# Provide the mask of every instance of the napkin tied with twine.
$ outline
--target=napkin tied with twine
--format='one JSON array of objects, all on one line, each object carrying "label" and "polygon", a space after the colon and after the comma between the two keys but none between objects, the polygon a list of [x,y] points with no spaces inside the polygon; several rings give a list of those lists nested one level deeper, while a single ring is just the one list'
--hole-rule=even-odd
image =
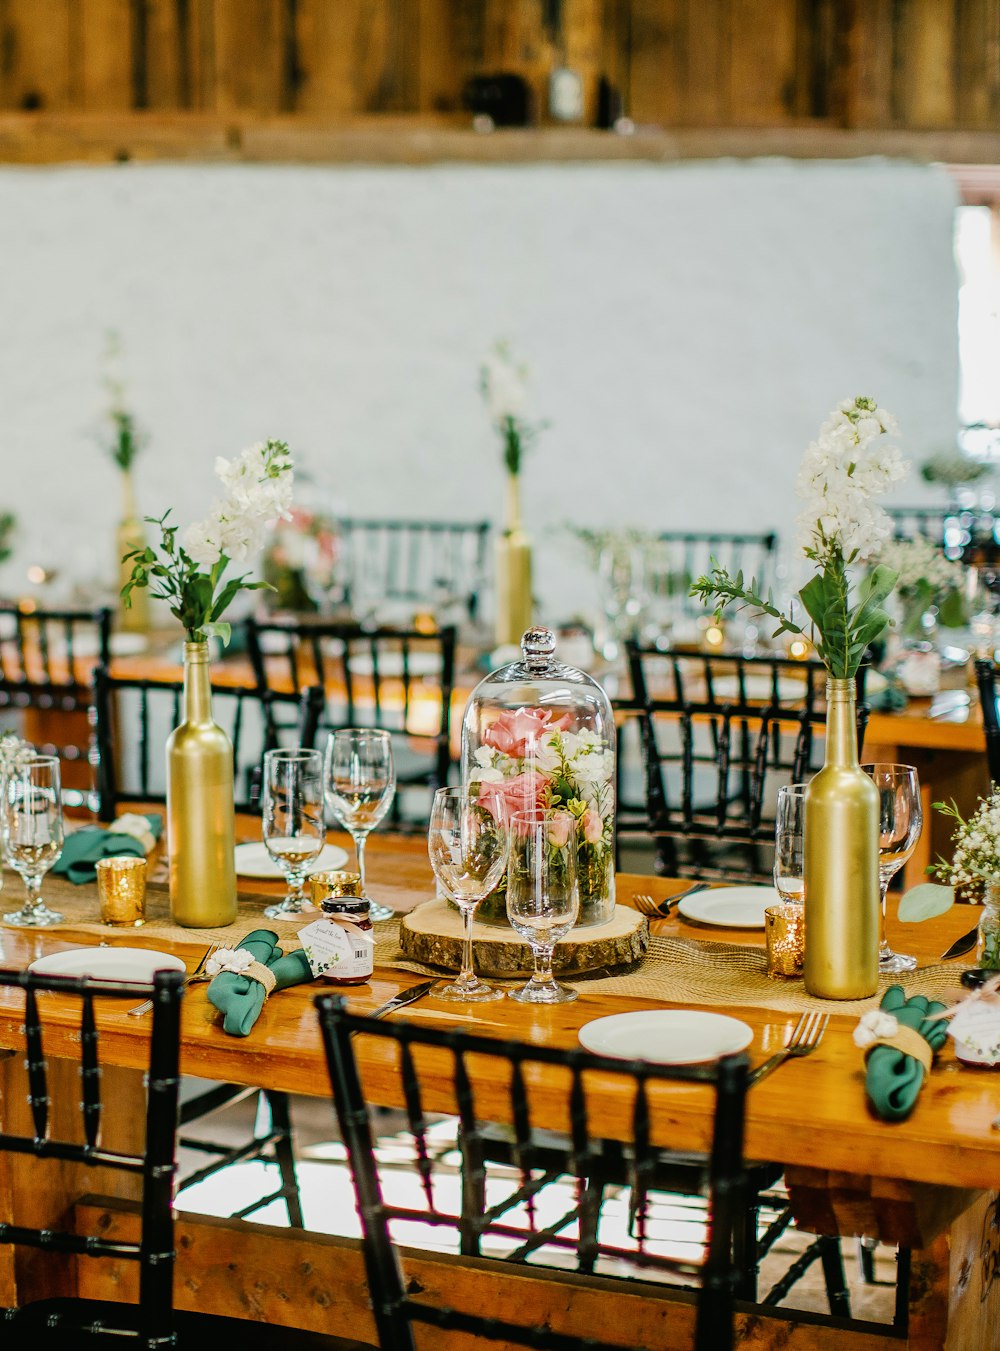
[{"label": "napkin tied with twine", "polygon": [[308,962],[301,948],[286,955],[282,953],[276,932],[261,929],[253,931],[238,943],[235,954],[248,954],[251,960],[233,962],[217,953],[209,960],[208,969],[214,961],[218,972],[208,986],[207,995],[210,1001],[223,1015],[223,1030],[231,1035],[246,1036],[251,1031],[271,993],[313,979]]},{"label": "napkin tied with twine", "polygon": [[918,994],[907,998],[901,985],[893,985],[885,992],[879,1008],[864,1015],[855,1030],[854,1042],[866,1051],[866,1093],[876,1115],[885,1120],[894,1121],[905,1119],[914,1108],[924,1081],[932,1067],[934,1054],[944,1043],[947,1033],[946,1023],[939,1018],[946,1005]]}]

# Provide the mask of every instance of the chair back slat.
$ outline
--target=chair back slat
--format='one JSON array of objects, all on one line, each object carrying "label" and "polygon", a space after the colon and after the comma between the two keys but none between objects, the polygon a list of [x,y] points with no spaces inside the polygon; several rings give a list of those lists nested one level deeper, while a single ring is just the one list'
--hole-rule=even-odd
[{"label": "chair back slat", "polygon": [[47,1079],[47,1067],[44,1054],[42,1029],[38,1011],[37,1001],[34,989],[29,988],[26,993],[25,1009],[26,1066],[29,1091],[29,1099],[36,1140],[44,1139],[48,1132],[48,1119],[49,1103]]},{"label": "chair back slat", "polygon": [[358,617],[367,621],[372,615],[358,614],[373,598],[426,605],[430,609],[442,600],[455,599],[470,620],[476,620],[486,576],[487,549],[490,525],[487,521],[463,522],[343,518],[337,524],[347,568],[345,599],[351,602]]},{"label": "chair back slat", "polygon": [[404,1042],[400,1047],[402,1080],[409,1127],[414,1140],[417,1153],[417,1166],[429,1211],[434,1211],[433,1170],[427,1144],[427,1122],[424,1115],[419,1081],[410,1046]]},{"label": "chair back slat", "polygon": [[100,1138],[101,1120],[100,1069],[98,1055],[98,1039],[94,1015],[93,998],[89,995],[84,995],[82,1003],[80,1045],[81,1043],[81,1066],[82,1110],[85,1140],[92,1147],[97,1147]]},{"label": "chair back slat", "polygon": [[[500,1272],[531,1257],[530,1272],[537,1278],[564,1268],[566,1251],[579,1251],[584,1261],[609,1261],[616,1276],[631,1262],[639,1272],[662,1269],[701,1277],[693,1351],[727,1351],[732,1345],[736,1271],[733,1248],[744,1177],[742,1148],[747,1059],[742,1053],[712,1065],[668,1066],[600,1056],[581,1050],[506,1041],[400,1019],[390,1022],[350,1013],[341,996],[322,996],[316,1001],[342,1138],[347,1146],[357,1200],[370,1297],[381,1347],[413,1351],[413,1323],[557,1351],[576,1351],[582,1344],[600,1351],[621,1351],[626,1342],[613,1340],[615,1320],[607,1318],[605,1338],[572,1336],[556,1327],[521,1321],[535,1305],[490,1306],[490,1265]],[[441,1190],[425,1210],[394,1202],[387,1164],[380,1169],[370,1113],[376,1096],[365,1080],[370,1069],[384,1083],[386,1059],[382,1046],[399,1047],[399,1072],[422,1079],[420,1121],[435,1095],[435,1110],[458,1111],[462,1157],[461,1209]],[[703,1160],[710,1215],[702,1262],[668,1256],[650,1231],[645,1212],[658,1152],[657,1135],[672,1120],[675,1094],[703,1093],[711,1119],[711,1151]],[[483,1298],[472,1309],[436,1302],[409,1280],[402,1255],[393,1242],[389,1225],[398,1221],[432,1223],[444,1246],[449,1229],[462,1252],[481,1254],[480,1241],[490,1236],[489,1263],[481,1257]],[[592,1125],[600,1102],[601,1120],[621,1123],[636,1246],[626,1248],[609,1240],[596,1220],[601,1188],[587,1185],[612,1142],[597,1140]],[[509,1188],[509,1195],[486,1204],[482,1144],[513,1124],[522,1174]],[[521,1214],[537,1191],[560,1176],[576,1181],[575,1201],[561,1214],[546,1214],[544,1227],[525,1227]],[[542,1093],[547,1124],[569,1135],[544,1131],[546,1156],[560,1154],[543,1177],[535,1177],[531,1099]],[[398,1150],[384,1154],[398,1176]],[[444,1158],[427,1156],[432,1164],[448,1168]],[[668,1323],[671,1305],[665,1301],[662,1317]],[[409,1102],[415,1090],[404,1085],[404,1096]]]}]

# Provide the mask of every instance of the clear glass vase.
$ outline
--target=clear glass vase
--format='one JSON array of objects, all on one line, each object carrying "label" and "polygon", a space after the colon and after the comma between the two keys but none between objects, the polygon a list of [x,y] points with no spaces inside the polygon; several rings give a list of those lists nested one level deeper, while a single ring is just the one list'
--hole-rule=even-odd
[{"label": "clear glass vase", "polygon": [[[610,702],[603,689],[589,675],[555,660],[555,636],[550,629],[539,627],[527,629],[521,641],[522,658],[489,674],[470,695],[463,720],[462,757],[463,783],[477,786],[481,803],[486,807],[497,796],[505,802],[509,815],[537,808],[565,809],[575,819],[580,903],[578,926],[597,925],[611,919],[614,907],[615,783],[615,728]],[[480,906],[476,918],[508,927],[505,880]]]},{"label": "clear glass vase", "polygon": [[1000,882],[991,881],[986,884],[984,895],[983,912],[980,919],[977,952],[977,964],[980,969],[1000,970]]}]

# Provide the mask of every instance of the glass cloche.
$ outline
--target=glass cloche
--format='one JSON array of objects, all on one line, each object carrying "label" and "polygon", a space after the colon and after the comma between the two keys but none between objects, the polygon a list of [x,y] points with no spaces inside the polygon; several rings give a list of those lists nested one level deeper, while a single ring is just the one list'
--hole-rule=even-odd
[{"label": "glass cloche", "polygon": [[[556,639],[550,628],[532,627],[521,638],[522,658],[487,675],[471,693],[464,715],[462,734],[462,783],[479,785],[480,800],[485,807],[498,796],[503,798],[510,813],[542,806],[565,810],[578,824],[579,925],[596,925],[611,919],[614,910],[615,794],[615,728],[609,699],[599,684],[583,672],[554,660]],[[476,918],[506,925],[505,882],[479,906]]]}]

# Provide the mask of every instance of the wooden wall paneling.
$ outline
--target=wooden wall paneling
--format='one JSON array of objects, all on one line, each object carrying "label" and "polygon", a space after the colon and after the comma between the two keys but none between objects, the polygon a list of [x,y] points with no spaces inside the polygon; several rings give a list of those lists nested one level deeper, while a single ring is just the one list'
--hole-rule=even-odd
[{"label": "wooden wall paneling", "polygon": [[601,27],[600,77],[607,81],[621,115],[632,117],[628,92],[629,88],[631,9],[630,0],[604,0],[604,9]]},{"label": "wooden wall paneling", "polygon": [[845,4],[845,99],[844,120],[847,127],[870,128],[889,125],[892,113],[892,17],[895,0],[848,0]]},{"label": "wooden wall paneling", "polygon": [[796,97],[797,0],[773,0],[762,6],[755,0],[731,0],[731,58],[729,71],[732,120],[735,125],[785,125],[794,118]]},{"label": "wooden wall paneling", "polygon": [[841,0],[798,0],[796,18],[796,72],[790,110],[797,119],[842,124],[845,117],[849,55],[848,38],[848,6]]},{"label": "wooden wall paneling", "polygon": [[131,0],[78,0],[75,7],[77,18],[72,36],[73,64],[76,69],[74,106],[88,112],[108,112],[123,111],[133,106]]},{"label": "wooden wall paneling", "polygon": [[418,110],[419,99],[420,0],[371,0],[362,7],[362,19],[372,34],[364,65],[366,72],[364,109],[371,112],[409,112]]},{"label": "wooden wall paneling", "polygon": [[214,36],[215,110],[220,113],[245,112],[276,114],[286,109],[286,61],[285,42],[288,0],[213,0]]},{"label": "wooden wall paneling", "polygon": [[360,102],[355,86],[354,59],[359,7],[356,0],[344,0],[332,6],[326,0],[297,0],[295,17],[298,55],[301,74],[296,103],[297,110],[314,115],[341,115],[360,110]]},{"label": "wooden wall paneling", "polygon": [[142,22],[135,27],[135,68],[142,71],[143,107],[158,109],[178,109],[192,107],[190,44],[191,10],[190,0],[134,0],[135,9],[143,14]]},{"label": "wooden wall paneling", "polygon": [[[532,92],[532,119],[537,122],[548,121],[548,81],[550,73],[558,64],[557,27],[546,21],[550,16],[549,5],[542,0],[482,0],[484,10],[482,62],[484,73],[511,72],[521,75],[527,82]],[[557,17],[563,16],[566,0],[557,1],[554,12]]]},{"label": "wooden wall paneling", "polygon": [[61,110],[71,106],[71,92],[76,82],[71,75],[71,0],[0,0],[0,108],[32,110]]},{"label": "wooden wall paneling", "polygon": [[460,56],[457,8],[453,0],[419,0],[419,30],[418,39],[416,105],[421,112],[455,111],[461,107],[461,90],[465,77]]},{"label": "wooden wall paneling", "polygon": [[[687,104],[690,10],[687,0],[631,0],[631,29],[630,76],[627,102],[630,116],[639,124],[651,124],[663,126],[684,125],[690,121]],[[716,15],[703,12],[702,17],[694,22],[715,26]]]},{"label": "wooden wall paneling", "polygon": [[598,86],[603,66],[605,8],[603,0],[561,0],[562,17],[561,45],[557,55],[557,62],[580,75],[583,91],[583,112],[580,122],[584,125],[594,125],[597,112]]},{"label": "wooden wall paneling", "polygon": [[683,124],[693,126],[726,126],[733,122],[730,82],[728,75],[732,58],[730,0],[718,0],[714,6],[706,6],[698,0],[684,0],[688,16],[687,25],[686,74]]},{"label": "wooden wall paneling", "polygon": [[956,119],[960,125],[972,128],[991,129],[1000,126],[1000,5],[994,0],[956,0],[956,39],[955,43]]},{"label": "wooden wall paneling", "polygon": [[956,111],[955,88],[955,62],[956,18],[954,0],[898,0],[895,40],[899,61],[898,103],[902,122],[911,127],[941,127],[954,124]]}]

